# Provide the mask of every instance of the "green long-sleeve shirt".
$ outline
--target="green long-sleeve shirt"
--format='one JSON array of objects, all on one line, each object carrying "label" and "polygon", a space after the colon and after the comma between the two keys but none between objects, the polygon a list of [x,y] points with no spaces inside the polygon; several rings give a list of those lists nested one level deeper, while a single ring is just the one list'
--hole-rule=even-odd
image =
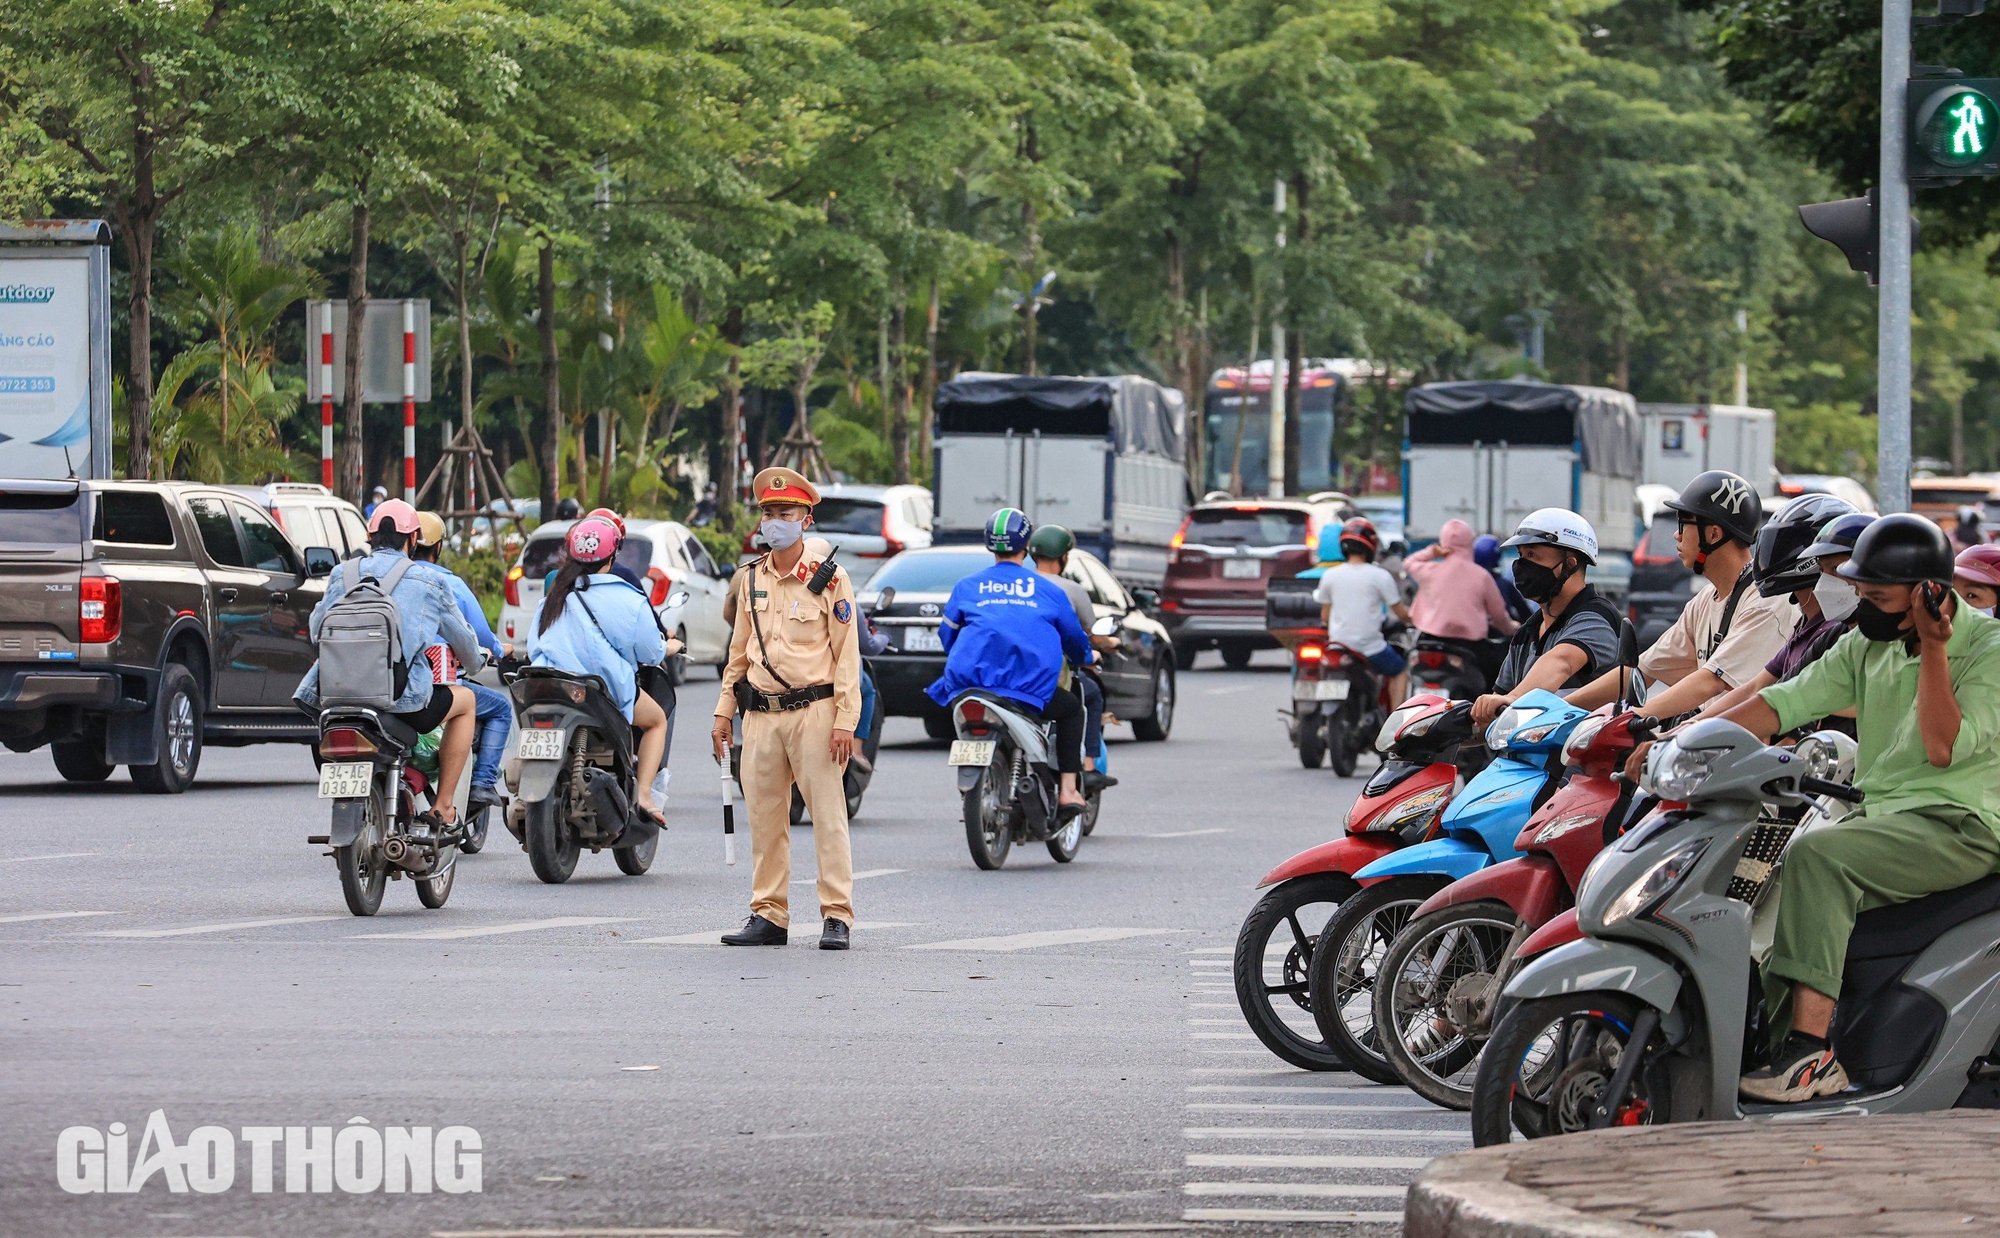
[{"label": "green long-sleeve shirt", "polygon": [[1948,804],[1967,810],[2000,836],[2000,678],[2000,621],[1960,607],[1953,619],[1953,635],[1945,647],[1950,677],[1962,718],[1949,767],[1933,767],[1926,754],[1916,710],[1920,657],[1909,653],[1903,641],[1874,642],[1851,630],[1793,679],[1762,690],[1761,697],[1777,712],[1781,731],[1851,706],[1857,707],[1857,783],[1867,794],[1860,811],[1865,817]]}]

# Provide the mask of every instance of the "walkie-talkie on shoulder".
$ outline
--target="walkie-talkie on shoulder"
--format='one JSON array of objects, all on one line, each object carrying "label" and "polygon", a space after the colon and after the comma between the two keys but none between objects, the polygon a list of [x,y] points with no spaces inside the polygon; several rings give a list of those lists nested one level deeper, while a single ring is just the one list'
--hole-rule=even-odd
[{"label": "walkie-talkie on shoulder", "polygon": [[832,581],[837,568],[834,557],[838,552],[838,547],[834,547],[829,553],[826,559],[820,563],[807,583],[808,591],[815,595],[822,594]]}]

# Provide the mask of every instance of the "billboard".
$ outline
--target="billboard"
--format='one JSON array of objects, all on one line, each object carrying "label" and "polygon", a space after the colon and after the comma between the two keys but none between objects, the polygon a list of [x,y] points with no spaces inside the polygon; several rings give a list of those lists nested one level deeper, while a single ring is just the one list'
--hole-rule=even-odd
[{"label": "billboard", "polygon": [[[363,403],[402,403],[404,374],[403,312],[406,304],[411,307],[414,331],[414,401],[427,404],[431,398],[431,336],[429,299],[369,299],[361,335]],[[308,301],[304,352],[308,401],[316,403],[321,400],[320,334],[327,326],[326,311],[329,301]],[[331,300],[332,362],[332,397],[336,404],[344,403],[348,307],[345,299]]]},{"label": "billboard", "polygon": [[108,252],[108,229],[95,222],[52,221],[0,226],[0,478],[104,477],[111,472]]}]

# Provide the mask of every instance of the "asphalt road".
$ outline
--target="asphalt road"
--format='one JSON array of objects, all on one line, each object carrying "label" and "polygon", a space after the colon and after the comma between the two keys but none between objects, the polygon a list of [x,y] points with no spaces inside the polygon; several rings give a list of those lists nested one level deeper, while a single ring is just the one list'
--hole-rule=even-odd
[{"label": "asphalt road", "polygon": [[[331,861],[303,840],[327,824],[303,748],[209,750],[194,790],[177,798],[140,796],[122,773],[98,787],[62,784],[45,753],[0,757],[0,1235],[129,1237],[714,1233],[860,1235],[1070,1232],[1387,1233],[1424,1158],[1469,1146],[1464,1121],[1399,1090],[1285,1067],[1249,1036],[1231,994],[1228,953],[1259,877],[1279,860],[1330,835],[1361,781],[1299,768],[1276,716],[1288,683],[1274,653],[1247,672],[1184,672],[1177,729],[1167,744],[1140,744],[1113,730],[1113,771],[1122,779],[1073,865],[1020,846],[996,874],[973,869],[945,756],[913,720],[894,720],[854,835],[859,923],[851,953],[817,951],[809,830],[794,830],[796,938],[788,949],[726,950],[712,940],[747,914],[748,858],[723,866],[716,776],[698,723],[679,730],[669,832],[650,875],[630,879],[588,853],[567,886],[542,886],[505,833],[464,864],[448,907],[429,912],[398,882],[372,921],[346,915]],[[134,1160],[154,1109],[183,1143],[194,1127],[469,1127],[478,1133],[480,1190],[466,1193],[288,1192],[281,1144],[274,1192],[254,1190],[250,1147],[238,1145],[236,1182],[222,1193],[172,1192],[162,1171],[133,1193],[66,1194],[56,1177],[59,1132],[124,1122]],[[712,679],[682,689],[690,720],[709,711]]]}]

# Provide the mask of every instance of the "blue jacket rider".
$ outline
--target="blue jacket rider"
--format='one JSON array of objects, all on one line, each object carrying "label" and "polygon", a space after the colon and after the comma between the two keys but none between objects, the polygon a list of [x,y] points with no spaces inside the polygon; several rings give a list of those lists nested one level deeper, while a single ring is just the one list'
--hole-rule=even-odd
[{"label": "blue jacket rider", "polygon": [[1066,596],[1056,587],[1038,581],[1038,574],[1021,563],[1002,561],[979,573],[960,580],[945,607],[939,635],[948,656],[943,676],[926,690],[931,699],[943,707],[968,689],[981,689],[1021,703],[1038,711],[1044,710],[1057,689],[1065,657],[1082,666],[1092,659],[1089,640]]}]

